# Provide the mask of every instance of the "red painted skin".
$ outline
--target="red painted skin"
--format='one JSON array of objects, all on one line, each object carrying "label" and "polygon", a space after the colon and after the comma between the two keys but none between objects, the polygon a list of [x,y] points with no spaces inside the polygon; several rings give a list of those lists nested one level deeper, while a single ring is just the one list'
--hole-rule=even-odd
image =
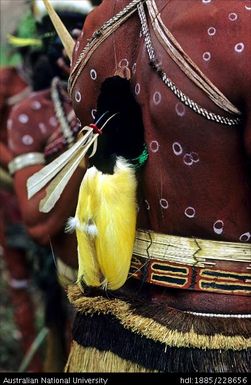
[{"label": "red painted skin", "polygon": [[[74,109],[83,126],[92,120],[91,113],[95,107],[101,84],[105,78],[113,76],[121,61],[127,60],[132,74],[131,83],[132,89],[137,91],[136,98],[142,109],[145,131],[145,140],[148,146],[149,158],[143,173],[141,189],[143,193],[139,200],[138,226],[158,232],[191,237],[237,242],[244,239],[251,243],[251,171],[248,163],[251,153],[251,120],[250,116],[251,100],[251,66],[250,62],[251,44],[250,1],[224,0],[186,0],[158,0],[157,5],[165,24],[187,53],[205,74],[242,112],[242,123],[238,126],[232,127],[208,121],[183,105],[162,82],[149,65],[143,37],[140,37],[140,23],[137,14],[133,16],[104,42],[93,55],[79,77],[74,87],[72,95]],[[152,288],[150,296],[154,300],[161,300],[167,304],[199,311],[226,312],[251,312],[250,298],[217,294],[157,289]],[[166,53],[151,31],[152,41],[163,68],[174,83],[189,97],[208,110],[225,116],[229,116],[206,97],[182,72]],[[118,1],[104,0],[101,5],[87,17],[79,42],[75,47],[72,67],[94,31],[130,2],[122,0]],[[222,220],[224,230],[218,235],[214,230],[214,223]],[[186,155],[191,153],[200,161],[185,165]],[[194,217],[190,218],[184,214],[188,207],[194,208]],[[74,94],[78,91],[82,94],[81,102],[76,102]],[[161,99],[159,103],[154,102],[154,96],[156,92],[160,93]],[[179,144],[180,155],[175,154],[173,148],[175,143]],[[204,60],[202,55],[208,51],[211,55],[210,60]],[[91,79],[91,69],[96,71],[96,80]],[[211,35],[207,32],[212,26],[216,33]]]},{"label": "red painted skin", "polygon": [[[97,50],[84,70],[76,84],[75,91],[80,90],[82,97],[82,103],[74,103],[74,108],[83,125],[89,124],[93,120],[91,112],[95,107],[101,84],[105,78],[113,75],[120,61],[126,57],[132,72],[132,90],[139,82],[141,91],[137,97],[142,109],[145,128],[145,139],[149,149],[149,159],[143,175],[143,188],[144,194],[139,201],[140,207],[138,226],[165,233],[219,240],[238,241],[240,236],[251,230],[250,191],[248,184],[251,176],[246,161],[251,151],[251,145],[248,110],[251,98],[249,93],[250,79],[248,56],[249,44],[247,30],[249,11],[245,9],[245,4],[235,1],[226,2],[219,0],[209,3],[173,0],[169,2],[158,0],[158,5],[165,23],[186,51],[202,70],[218,87],[243,112],[244,122],[238,127],[224,126],[208,121],[186,108],[183,117],[177,114],[176,109],[182,108],[176,98],[159,79],[149,66],[142,38],[139,38],[140,25],[137,17],[133,16]],[[40,169],[40,165],[25,168],[15,174],[15,184],[25,221],[31,235],[43,244],[48,243],[49,235],[53,240],[53,245],[62,258],[69,263],[76,266],[76,249],[75,238],[64,234],[63,230],[67,216],[74,214],[79,185],[84,174],[84,169],[78,169],[51,213],[42,215],[38,210],[39,201],[44,195],[44,190],[28,201],[26,195],[26,182],[29,176]],[[153,288],[149,294],[154,302],[160,300],[167,304],[198,311],[202,310],[226,312],[231,311],[249,312],[248,298],[226,295]],[[154,37],[153,43],[167,73],[182,91],[203,106],[216,113],[225,114],[191,83],[166,54]],[[84,28],[84,34],[80,39],[79,53],[95,29],[102,25],[106,20],[125,6],[129,1],[116,2],[106,0],[87,17]],[[200,161],[187,167],[183,161],[184,155],[192,152],[197,153]],[[213,225],[218,219],[224,221],[224,231],[220,236],[214,232]],[[184,215],[185,208],[193,206],[197,212],[194,218],[190,219]],[[172,147],[176,141],[182,146],[182,156],[175,156]],[[234,48],[236,44],[243,41],[245,45],[244,51],[240,53],[235,52]],[[217,35],[213,38],[207,34],[207,29],[215,25],[217,29]],[[154,92],[161,92],[161,103],[155,105],[153,101]],[[212,53],[213,60],[205,62],[202,57],[207,50]],[[239,17],[235,24],[228,19],[229,13],[237,13]],[[41,151],[46,144],[41,142],[36,149],[31,146],[28,151]],[[90,69],[95,69],[97,76],[96,81],[90,78]],[[168,203],[168,208],[164,209],[160,205],[160,199],[165,199]],[[24,152],[18,148],[13,150],[15,155]],[[36,126],[30,126],[31,133],[35,134]],[[156,140],[159,145],[159,151],[153,152],[156,147]],[[132,71],[135,62],[137,72]]]},{"label": "red painted skin", "polygon": [[[77,249],[75,234],[65,234],[64,227],[69,216],[74,215],[78,194],[78,189],[83,176],[83,169],[79,168],[71,179],[60,200],[49,214],[44,214],[39,211],[39,205],[40,201],[45,194],[45,188],[28,201],[26,185],[28,178],[45,166],[42,164],[26,167],[16,172],[13,177],[14,181],[14,186],[22,216],[23,221],[29,234],[34,240],[42,245],[49,245],[56,259],[60,258],[66,265],[77,268],[77,254],[71,252]],[[56,117],[54,106],[51,95],[51,89],[47,89],[39,92],[34,92],[27,98],[13,109],[9,118],[8,143],[14,157],[23,154],[33,152],[38,152],[44,154],[47,162],[58,156],[65,148],[63,141],[63,137],[59,122]],[[52,337],[49,337],[48,341],[53,341],[52,346],[56,349],[55,360],[45,360],[44,367],[44,371],[62,371],[66,357],[65,358],[62,343],[69,343],[69,329],[71,320],[68,317],[66,329],[62,330],[62,324],[57,325],[57,317],[55,313],[55,319],[50,319],[48,326],[51,332]],[[79,127],[68,96],[63,90],[60,94],[65,115],[70,121],[70,125],[76,136]],[[48,348],[50,352],[50,343],[48,343]],[[66,317],[71,316],[68,313]]]},{"label": "red painted skin", "polygon": [[[64,230],[66,222],[69,216],[74,215],[78,194],[78,190],[84,174],[85,168],[78,168],[61,196],[60,200],[49,214],[44,214],[39,211],[39,205],[40,201],[45,195],[45,188],[35,195],[32,199],[28,200],[26,186],[28,178],[38,171],[42,169],[43,165],[38,164],[24,168],[15,173],[14,178],[14,187],[18,198],[23,220],[28,232],[33,239],[42,245],[51,245],[56,257],[60,258],[68,265],[75,268],[77,267],[77,246],[76,239],[74,234],[65,234]],[[32,93],[31,96],[18,105],[12,112],[9,119],[10,128],[8,134],[9,146],[13,157],[26,153],[33,152],[45,153],[47,163],[60,154],[66,148],[62,143],[62,135],[59,123],[55,117],[55,112],[51,96],[51,92],[48,88],[47,90]],[[70,100],[65,93],[63,96],[63,106],[65,113],[74,116]],[[65,74],[69,74],[69,68],[65,62],[63,52],[62,58],[57,59],[57,64]],[[28,121],[23,123],[19,120],[21,115],[28,116]],[[72,117],[71,124],[72,127],[78,126],[75,118]],[[76,29],[72,33],[75,38],[82,32]]]},{"label": "red painted skin", "polygon": [[[30,235],[41,244],[46,245],[51,244],[56,257],[60,257],[64,262],[73,267],[77,267],[77,260],[76,253],[72,253],[72,250],[76,250],[76,242],[75,235],[65,234],[64,230],[66,222],[69,216],[74,215],[77,199],[79,186],[83,176],[83,169],[78,168],[62,195],[60,200],[49,214],[39,213],[39,202],[45,194],[45,188],[28,201],[27,194],[26,185],[28,178],[36,172],[43,168],[43,165],[34,165],[22,169],[16,172],[14,178],[14,185],[18,198],[24,222]],[[63,137],[56,117],[49,89],[44,91],[34,93],[17,107],[10,116],[12,129],[9,130],[9,144],[14,156],[30,152],[37,152],[44,153],[51,143],[55,149],[55,143]],[[64,97],[63,107],[67,114],[73,111],[68,98]],[[58,155],[64,149],[62,145],[54,153],[50,154],[50,160]],[[28,116],[28,121],[25,123],[20,122],[20,115]],[[76,125],[76,119],[73,119],[72,124]],[[39,105],[39,109],[34,109],[34,106]],[[25,138],[27,139],[29,144],[25,144]]]},{"label": "red painted skin", "polygon": [[[3,256],[9,275],[9,279],[16,280],[29,280],[30,276],[26,258],[26,252],[23,250],[7,246],[5,232],[7,225],[20,224],[22,223],[21,215],[16,196],[11,186],[5,186],[1,185],[0,194],[0,243],[3,248]],[[7,119],[13,106],[8,105],[8,99],[19,94],[22,99],[21,93],[29,86],[21,75],[19,69],[12,67],[0,68],[0,162],[1,167],[7,170],[7,167],[13,156],[7,144]],[[10,286],[10,298],[13,306],[15,322],[21,334],[21,345],[24,353],[26,353],[30,347],[36,336],[34,308],[30,294],[27,288],[17,288]],[[31,361],[27,370],[34,371],[42,371],[41,359],[37,353]]]},{"label": "red painted skin", "polygon": [[0,68],[0,84],[1,88],[0,97],[0,150],[0,162],[2,167],[6,168],[8,164],[12,157],[7,145],[7,122],[8,116],[11,110],[11,106],[7,105],[7,100],[11,97],[20,93],[27,87],[27,83],[20,75],[18,71],[15,67]]}]

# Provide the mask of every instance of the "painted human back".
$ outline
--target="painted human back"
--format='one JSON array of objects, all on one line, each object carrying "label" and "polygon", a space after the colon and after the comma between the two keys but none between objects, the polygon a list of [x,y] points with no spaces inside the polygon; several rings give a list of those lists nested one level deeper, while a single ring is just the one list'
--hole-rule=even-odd
[{"label": "painted human back", "polygon": [[[251,94],[250,47],[251,1],[226,0],[156,0],[138,1],[144,8],[150,34],[149,36],[142,6],[105,39],[106,30],[101,27],[108,20],[117,21],[115,15],[132,2],[104,0],[100,6],[87,18],[82,35],[76,44],[70,80],[71,94],[75,110],[83,126],[95,118],[96,105],[101,85],[105,79],[119,73],[130,78],[131,89],[141,109],[145,136],[149,157],[139,176],[138,213],[138,228],[128,279],[122,287],[110,295],[105,291],[85,295],[85,287],[73,287],[68,296],[79,313],[73,329],[74,344],[67,367],[68,371],[97,371],[97,367],[87,364],[95,354],[104,365],[100,370],[183,372],[248,372],[250,368],[250,353],[247,348],[250,331],[250,286],[249,282],[251,229],[251,184],[250,161],[251,149],[250,114]],[[189,58],[197,65],[196,74],[202,73],[224,94],[225,98],[217,91],[214,101],[199,87],[190,78]],[[160,25],[163,20],[162,29],[170,38],[170,32],[177,41],[175,47],[183,59],[183,71],[168,53],[153,25],[157,28],[156,19]],[[151,6],[156,6],[158,10],[151,23]],[[228,112],[234,106],[241,115]],[[238,347],[237,338],[244,341],[243,347]],[[201,238],[225,242],[203,242]],[[201,246],[206,243],[208,248],[206,254]],[[91,53],[85,46],[95,48]],[[89,60],[81,67],[90,52]],[[213,338],[217,341],[220,345],[212,344]],[[189,57],[184,56],[180,45]],[[234,345],[227,345],[230,338]]]},{"label": "painted human back", "polygon": [[[125,67],[129,68],[131,87],[142,112],[149,158],[142,175],[139,207],[138,226],[164,233],[220,240],[251,242],[251,220],[250,181],[251,175],[247,160],[251,153],[251,131],[249,113],[251,101],[250,89],[251,75],[249,58],[251,42],[250,25],[251,6],[249,1],[226,0],[157,0],[156,4],[165,25],[177,40],[183,49],[197,65],[200,69],[242,113],[240,124],[232,126],[209,120],[195,112],[175,96],[149,64],[149,60],[138,14],[136,12],[101,44],[92,55],[80,74],[72,90],[74,108],[83,125],[88,124],[95,116],[96,103],[101,84],[106,78],[114,75],[118,69]],[[158,40],[150,26],[151,40],[161,67],[167,75],[185,95],[210,112],[229,118],[235,117],[216,106],[184,73],[170,57]],[[100,6],[88,16],[81,36],[75,47],[72,69],[92,33],[126,6],[130,1],[118,1],[104,0]]]}]

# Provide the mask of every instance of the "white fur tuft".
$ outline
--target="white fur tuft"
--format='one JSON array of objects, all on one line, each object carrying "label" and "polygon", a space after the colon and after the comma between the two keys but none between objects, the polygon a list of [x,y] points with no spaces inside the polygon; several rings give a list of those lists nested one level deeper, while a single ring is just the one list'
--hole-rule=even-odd
[{"label": "white fur tuft", "polygon": [[118,171],[127,170],[128,168],[132,168],[132,165],[124,158],[119,156],[118,158],[117,156],[115,167],[115,172]]},{"label": "white fur tuft", "polygon": [[95,237],[98,235],[98,230],[96,225],[94,224],[87,224],[85,227],[85,232],[90,236],[94,238]]},{"label": "white fur tuft", "polygon": [[101,286],[102,290],[107,291],[108,289],[108,281],[109,280],[105,279],[104,280],[101,284]]},{"label": "white fur tuft", "polygon": [[67,233],[72,233],[76,230],[78,222],[78,220],[74,217],[69,217],[66,224],[65,231]]}]

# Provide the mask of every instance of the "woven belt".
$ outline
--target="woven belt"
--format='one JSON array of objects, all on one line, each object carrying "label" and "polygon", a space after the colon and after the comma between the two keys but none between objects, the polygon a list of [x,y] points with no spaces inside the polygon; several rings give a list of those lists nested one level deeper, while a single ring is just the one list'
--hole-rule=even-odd
[{"label": "woven belt", "polygon": [[251,295],[251,244],[213,241],[160,234],[151,231],[137,230],[130,272],[132,276],[138,279],[144,279],[149,283],[167,287],[185,289],[228,294],[245,295]]}]

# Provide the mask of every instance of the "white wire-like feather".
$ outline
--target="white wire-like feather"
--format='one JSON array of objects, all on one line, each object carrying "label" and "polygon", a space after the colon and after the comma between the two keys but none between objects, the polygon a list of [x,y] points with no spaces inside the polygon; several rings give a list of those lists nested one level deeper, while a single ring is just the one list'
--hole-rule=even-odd
[{"label": "white wire-like feather", "polygon": [[46,191],[46,196],[40,202],[39,209],[41,212],[48,213],[55,205],[55,204],[59,199],[64,189],[80,162],[84,157],[91,146],[98,138],[98,134],[94,134],[85,146],[79,150],[74,155],[65,166],[58,174],[49,185]]},{"label": "white wire-like feather", "polygon": [[87,131],[86,134],[81,137],[73,146],[47,165],[41,170],[34,174],[28,179],[27,184],[28,199],[32,198],[32,197],[53,179],[62,169],[76,153],[80,148],[86,144],[88,144],[88,140],[93,132],[92,127],[84,127],[83,130]]},{"label": "white wire-like feather", "polygon": [[[45,197],[40,201],[39,210],[42,212],[47,213],[55,206],[71,177],[81,161],[86,155],[89,149],[93,147],[89,158],[96,154],[98,138],[100,134],[105,126],[117,113],[115,113],[106,120],[102,127],[96,133],[93,126],[86,126],[79,132],[83,134],[74,145],[49,164],[29,178],[27,182],[27,186],[28,200],[32,197],[49,183],[47,188]],[[105,116],[109,112],[105,112],[96,123]]]}]

